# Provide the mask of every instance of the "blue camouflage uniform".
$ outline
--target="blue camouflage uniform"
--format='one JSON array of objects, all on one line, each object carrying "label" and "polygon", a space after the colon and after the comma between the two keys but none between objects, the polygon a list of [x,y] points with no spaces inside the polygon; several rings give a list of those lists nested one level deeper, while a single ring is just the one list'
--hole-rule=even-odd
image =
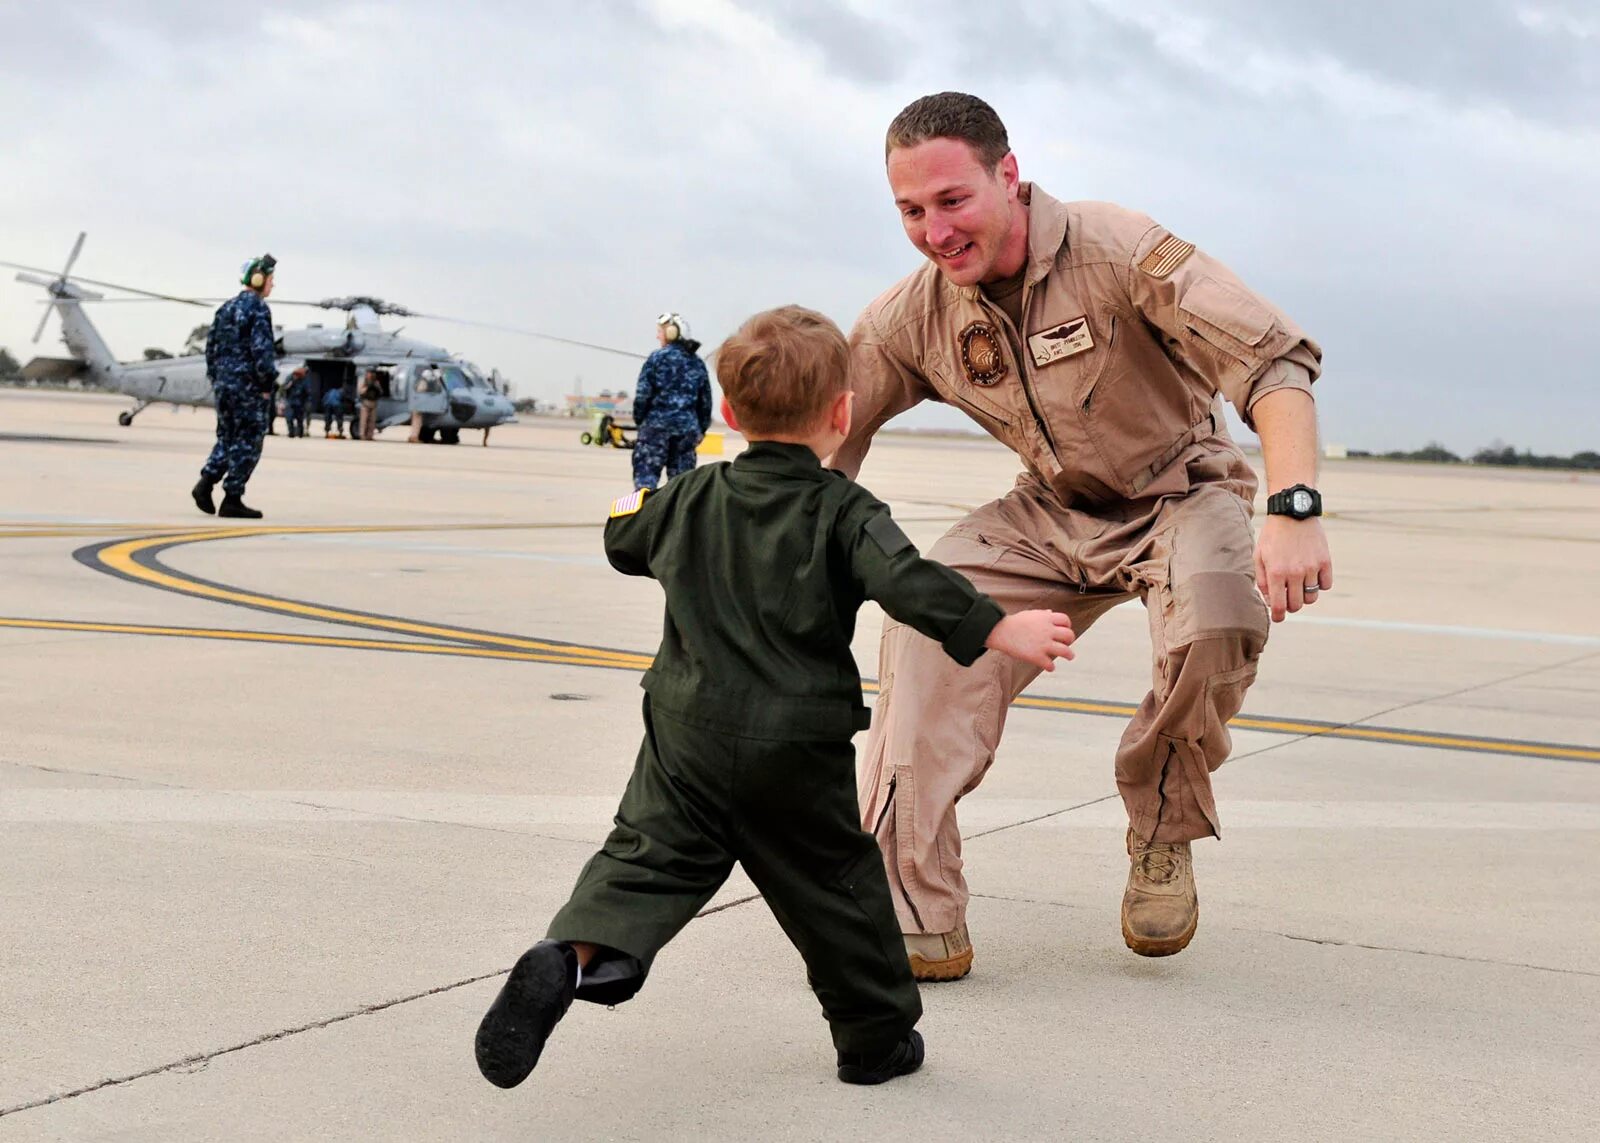
[{"label": "blue camouflage uniform", "polygon": [[292,437],[305,437],[309,398],[309,380],[304,374],[292,376],[285,390],[285,414],[288,425],[288,434]]},{"label": "blue camouflage uniform", "polygon": [[277,373],[271,313],[263,297],[248,288],[217,309],[206,344],[207,373],[213,389],[217,415],[217,442],[201,471],[202,479],[214,483],[220,480],[227,495],[241,496],[259,459],[267,426],[267,405],[262,395],[275,389]]},{"label": "blue camouflage uniform", "polygon": [[711,390],[708,370],[697,354],[700,342],[685,338],[670,342],[649,355],[640,372],[632,407],[638,431],[633,457],[634,487],[654,490],[664,467],[669,480],[696,467],[696,447],[711,424]]}]

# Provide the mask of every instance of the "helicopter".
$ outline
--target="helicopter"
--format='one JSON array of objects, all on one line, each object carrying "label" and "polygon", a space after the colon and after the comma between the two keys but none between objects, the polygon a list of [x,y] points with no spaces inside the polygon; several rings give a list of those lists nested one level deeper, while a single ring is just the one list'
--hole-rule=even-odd
[{"label": "helicopter", "polygon": [[[419,421],[418,436],[425,443],[457,444],[462,428],[485,429],[516,421],[515,410],[497,370],[485,375],[477,366],[443,348],[383,329],[378,319],[385,316],[433,320],[520,334],[642,360],[645,355],[503,325],[420,313],[372,296],[359,295],[313,301],[272,300],[272,306],[304,306],[344,312],[344,322],[335,328],[313,323],[293,330],[274,326],[280,389],[294,372],[304,367],[309,379],[309,409],[320,410],[326,392],[341,390],[347,410],[353,406],[358,378],[375,371],[382,386],[375,425],[379,429]],[[135,406],[118,414],[118,423],[126,428],[150,404],[211,406],[214,400],[203,354],[136,362],[118,362],[83,308],[86,303],[156,300],[211,309],[225,300],[188,298],[78,276],[71,273],[87,236],[82,232],[60,273],[0,260],[0,265],[18,270],[16,280],[44,288],[50,296],[32,342],[39,342],[52,311],[58,314],[68,357],[35,357],[21,370],[24,379],[59,380],[82,378],[134,398]],[[88,285],[132,296],[110,299]]]}]

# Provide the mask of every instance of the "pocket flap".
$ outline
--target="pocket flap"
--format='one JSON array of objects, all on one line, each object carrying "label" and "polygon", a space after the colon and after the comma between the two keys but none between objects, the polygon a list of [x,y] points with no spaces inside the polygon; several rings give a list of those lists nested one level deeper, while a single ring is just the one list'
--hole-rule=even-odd
[{"label": "pocket flap", "polygon": [[1247,293],[1207,275],[1189,285],[1178,305],[1183,312],[1198,318],[1246,345],[1257,346],[1274,325],[1275,318],[1272,312]]}]

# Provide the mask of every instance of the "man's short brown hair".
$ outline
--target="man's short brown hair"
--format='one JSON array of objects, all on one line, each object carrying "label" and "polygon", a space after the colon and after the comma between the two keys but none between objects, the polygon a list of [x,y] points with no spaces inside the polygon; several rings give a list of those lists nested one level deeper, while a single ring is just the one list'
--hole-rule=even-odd
[{"label": "man's short brown hair", "polygon": [[742,428],[761,435],[804,433],[813,429],[837,396],[848,388],[849,349],[836,324],[820,313],[793,304],[755,314],[721,345],[716,354],[717,378]]},{"label": "man's short brown hair", "polygon": [[985,168],[992,169],[1011,151],[1005,126],[991,106],[975,96],[956,92],[945,92],[920,98],[899,113],[888,128],[885,147],[886,158],[894,149],[912,147],[932,139],[947,138],[961,140],[970,145]]}]

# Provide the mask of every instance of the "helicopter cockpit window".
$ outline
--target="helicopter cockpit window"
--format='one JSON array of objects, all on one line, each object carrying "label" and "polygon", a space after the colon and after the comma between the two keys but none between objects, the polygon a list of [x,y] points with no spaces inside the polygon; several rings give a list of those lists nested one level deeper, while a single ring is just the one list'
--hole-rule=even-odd
[{"label": "helicopter cockpit window", "polygon": [[445,386],[448,391],[454,392],[471,388],[470,383],[461,369],[452,366],[443,368],[442,372]]}]

